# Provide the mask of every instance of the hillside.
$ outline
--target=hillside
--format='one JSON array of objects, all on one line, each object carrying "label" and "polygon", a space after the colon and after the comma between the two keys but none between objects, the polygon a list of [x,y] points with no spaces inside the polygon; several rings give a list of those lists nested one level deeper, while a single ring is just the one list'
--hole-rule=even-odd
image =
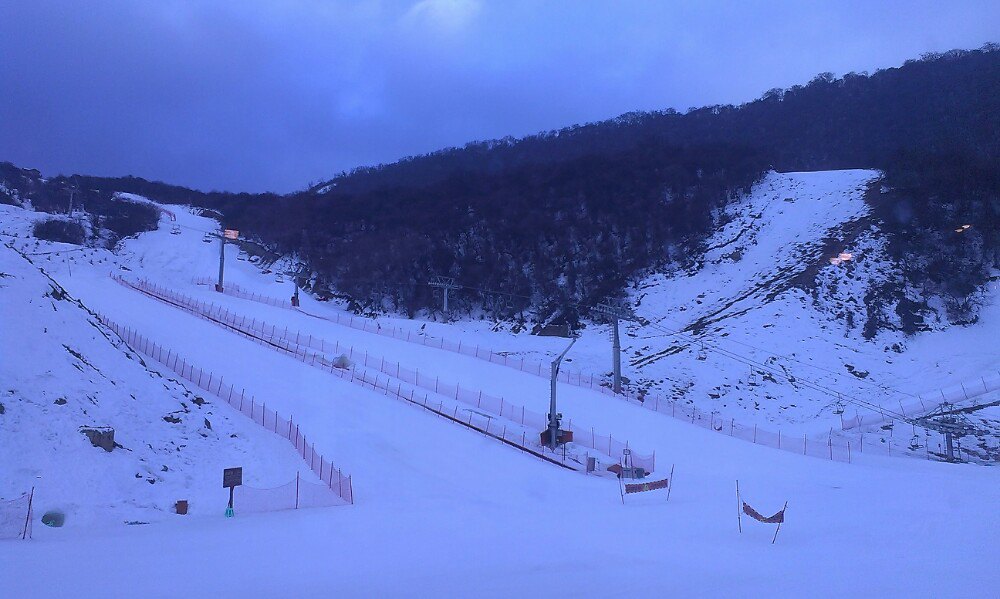
[{"label": "hillside", "polygon": [[[657,470],[644,482],[671,478],[669,501],[663,491],[622,495],[618,480],[564,469],[399,399],[400,363],[436,381],[460,384],[469,396],[495,394],[539,412],[549,405],[547,377],[503,365],[509,360],[544,358],[566,346],[564,339],[490,330],[488,323],[447,323],[388,318],[357,324],[344,307],[304,295],[301,311],[282,304],[292,287],[227,247],[226,295],[201,282],[215,274],[219,246],[201,241],[217,224],[198,210],[174,206],[175,222],[163,213],[158,229],[121,242],[115,252],[79,249],[27,237],[37,212],[0,206],[7,243],[39,257],[52,279],[88,306],[246,389],[309,431],[312,444],[356,476],[355,506],[250,514],[237,502],[235,518],[225,519],[218,469],[235,464],[281,477],[281,454],[302,465],[286,445],[265,451],[278,437],[240,432],[241,415],[215,400],[180,416],[198,460],[162,462],[191,477],[186,488],[136,480],[114,486],[115,504],[151,501],[149,489],[164,489],[164,498],[205,488],[202,510],[185,518],[92,503],[108,516],[79,529],[81,507],[62,529],[43,529],[34,541],[0,541],[0,563],[20,575],[5,577],[5,589],[14,596],[131,595],[139,583],[145,596],[295,594],[394,595],[402,588],[438,595],[518,596],[536,592],[557,574],[560,591],[571,595],[660,594],[768,594],[840,596],[846,593],[976,595],[1000,583],[991,564],[997,521],[992,507],[1000,500],[994,468],[886,454],[876,428],[846,461],[824,457],[826,433],[817,436],[801,410],[792,440],[805,434],[823,450],[806,456],[756,443],[567,382],[558,384],[559,410],[568,418],[630,442],[635,453],[655,452]],[[782,310],[781,335],[809,333],[817,338],[788,338],[786,347],[823,341],[823,330],[794,323],[814,310],[791,276],[824,241],[866,218],[861,195],[874,174],[866,170],[831,173],[769,174],[732,213],[731,225],[713,239],[730,244],[708,253],[710,263],[649,280],[638,308],[650,323],[632,334],[652,333],[674,301],[685,304],[710,275],[723,292],[690,308],[695,319],[721,318],[728,328],[763,344],[757,318]],[[4,287],[25,313],[4,335],[5,359],[30,343],[57,356],[64,338],[121,387],[150,402],[150,410],[125,395],[108,396],[104,416],[138,454],[136,435],[158,449],[175,426],[157,418],[177,410],[185,392],[139,366],[136,355],[108,343],[79,307],[40,297],[50,286],[40,274],[11,257],[0,268],[36,283]],[[108,277],[109,271],[130,281],[145,280],[195,301],[218,320],[223,308],[240,322],[267,323],[294,333],[296,346],[322,339],[398,366],[355,366],[354,376],[379,371],[383,386],[358,384],[323,366],[333,353],[327,349],[301,359]],[[26,481],[57,452],[49,444],[79,442],[71,462],[97,481],[134,474],[89,459],[125,456],[92,448],[68,423],[55,425],[55,441],[36,442],[28,435],[61,407],[38,403],[38,368],[26,368],[18,403],[33,406],[4,438],[21,443],[11,480]],[[606,327],[590,325],[568,356],[567,373],[607,363]],[[734,518],[736,479],[744,501],[771,515],[787,502],[787,517],[773,546],[774,526]],[[780,276],[752,311],[734,302],[772,261]],[[24,359],[50,362],[59,388],[83,385],[71,357],[57,360],[23,349]],[[691,347],[683,352],[695,381],[724,380],[722,359],[698,362]],[[464,341],[507,359],[498,362],[436,347],[440,340]],[[68,503],[84,482],[38,490]],[[777,404],[750,416],[765,429],[781,411]],[[198,438],[201,417],[208,416],[220,438]],[[51,323],[64,332],[50,344],[36,328]],[[971,353],[937,356],[957,369]],[[460,409],[463,419],[486,413],[473,402]],[[629,353],[654,340],[626,337]],[[100,590],[80,585],[100,570]],[[941,330],[960,347],[961,327]],[[125,518],[152,522],[147,526],[122,527]],[[136,456],[162,463],[152,449]],[[948,560],[931,548],[944,545],[950,549]],[[447,394],[433,394],[431,402],[451,402]],[[728,258],[742,244],[740,262]]]},{"label": "hillside", "polygon": [[[225,492],[218,487],[223,468],[252,461],[247,483],[266,486],[287,482],[302,467],[293,450],[203,393],[195,393],[144,359],[98,322],[88,306],[39,268],[53,268],[53,257],[66,269],[105,269],[112,254],[99,250],[51,254],[70,247],[58,243],[25,248],[26,254],[7,246],[15,241],[6,230],[0,247],[0,297],[4,307],[0,325],[0,378],[3,382],[0,400],[0,499],[9,499],[34,488],[36,519],[51,509],[66,516],[65,531],[34,524],[35,538],[60,538],[81,535],[130,522],[146,524],[171,520],[175,500],[188,499],[192,516],[217,515]],[[92,445],[80,427],[113,427],[115,447],[109,452]],[[11,223],[12,211],[26,211],[0,205],[5,230]]]},{"label": "hillside", "polygon": [[[747,191],[767,170],[788,171],[864,168],[883,171],[886,196],[875,214],[891,251],[904,265],[901,274],[911,286],[945,293],[955,298],[954,322],[975,318],[975,294],[1000,264],[1000,145],[1000,48],[987,46],[980,50],[929,56],[871,74],[819,75],[805,85],[767,91],[760,99],[737,106],[711,106],[685,112],[632,113],[615,119],[527,137],[474,143],[373,168],[361,168],[278,203],[228,203],[227,220],[307,259],[322,281],[368,307],[408,312],[435,304],[426,283],[432,275],[451,275],[468,287],[506,295],[509,309],[479,299],[456,305],[463,312],[485,309],[505,318],[528,310],[530,320],[544,321],[556,314],[572,322],[598,301],[619,296],[625,286],[652,270],[680,266],[705,250],[704,240],[719,227],[718,210]],[[975,223],[974,243],[958,245],[950,233],[956,226]],[[909,318],[920,320],[924,307],[919,301],[901,308]],[[881,292],[899,297],[900,291],[887,285]]]}]

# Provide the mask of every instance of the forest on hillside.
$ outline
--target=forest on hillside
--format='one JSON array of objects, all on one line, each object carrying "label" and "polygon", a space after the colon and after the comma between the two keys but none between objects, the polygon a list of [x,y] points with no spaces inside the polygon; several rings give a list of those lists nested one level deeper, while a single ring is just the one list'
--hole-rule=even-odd
[{"label": "forest on hillside", "polygon": [[[695,259],[725,204],[750,188],[767,171],[873,168],[884,170],[887,196],[876,208],[893,255],[903,264],[908,284],[950,298],[956,322],[974,318],[977,293],[1000,261],[1000,47],[991,44],[977,50],[933,54],[873,73],[821,74],[803,85],[771,90],[747,104],[628,114],[613,119],[515,139],[484,141],[344,173],[309,190],[291,195],[206,193],[137,178],[70,177],[65,180],[98,193],[133,192],[166,202],[189,203],[220,210],[226,223],[284,253],[294,254],[311,268],[317,292],[347,296],[358,311],[394,310],[410,314],[439,305],[428,282],[437,275],[450,276],[474,292],[458,294],[451,303],[460,314],[483,310],[495,317],[572,321],[587,315],[585,306],[621,297],[628,284],[649,271]],[[974,224],[961,238],[953,234],[956,225]],[[914,314],[927,306],[906,304]]]},{"label": "forest on hillside", "polygon": [[[929,55],[876,73],[820,74],[804,85],[766,91],[761,98],[740,106],[710,106],[686,112],[630,113],[614,119],[523,138],[477,142],[376,167],[358,169],[272,204],[242,203],[225,207],[227,219],[308,260],[323,282],[357,300],[359,306],[411,311],[436,305],[426,281],[434,275],[449,275],[468,287],[509,292],[509,299],[497,302],[481,293],[462,294],[461,309],[487,308],[503,317],[529,309],[537,321],[563,312],[571,319],[580,316],[576,307],[615,297],[631,279],[670,263],[679,264],[697,254],[701,241],[713,230],[720,208],[771,168],[781,171],[853,168],[883,169],[890,197],[879,203],[877,214],[911,285],[952,297],[957,321],[974,315],[975,293],[1000,263],[1000,48],[991,45],[978,50]],[[965,222],[976,225],[960,239],[952,229]]]}]

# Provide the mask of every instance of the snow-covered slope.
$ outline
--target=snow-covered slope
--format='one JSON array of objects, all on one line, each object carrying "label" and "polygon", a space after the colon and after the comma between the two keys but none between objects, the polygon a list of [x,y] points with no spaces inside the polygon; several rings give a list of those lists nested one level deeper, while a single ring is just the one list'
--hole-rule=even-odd
[{"label": "snow-covered slope", "polygon": [[[224,498],[215,499],[216,512],[139,527],[91,529],[85,539],[64,528],[28,543],[0,543],[0,564],[22,574],[3,583],[14,596],[131,595],[141,580],[143,596],[317,596],[524,596],[549,588],[569,596],[707,596],[980,595],[1000,582],[991,561],[996,545],[1000,491],[995,468],[863,454],[848,464],[794,455],[730,438],[583,388],[559,384],[559,411],[627,439],[642,450],[656,452],[660,478],[676,465],[669,503],[660,491],[622,497],[615,481],[564,470],[370,389],[364,389],[111,281],[107,271],[148,279],[248,317],[340,342],[545,412],[549,401],[546,379],[470,357],[368,333],[316,318],[338,313],[337,306],[304,296],[301,312],[224,295],[191,281],[216,272],[218,246],[200,241],[216,223],[177,208],[178,236],[165,227],[124,243],[117,255],[65,253],[39,257],[53,277],[87,304],[247,390],[307,428],[317,449],[353,475],[356,506],[221,518]],[[650,321],[683,303],[681,327],[722,307],[726,332],[711,331],[719,345],[736,335],[763,347],[764,314],[785,309],[782,348],[790,352],[812,325],[796,323],[809,314],[833,329],[807,293],[781,280],[776,298],[738,299],[754,282],[751,266],[763,263],[750,244],[743,265],[728,264],[720,252],[714,280],[683,272],[650,281],[638,310]],[[817,254],[808,246],[847,220],[865,218],[859,190],[871,173],[833,174],[828,184],[807,175],[775,175],[773,181],[799,181],[795,203],[780,199],[765,209],[768,182],[752,196],[755,232],[760,246],[781,229],[769,227],[775,206],[789,210],[787,226],[803,228],[797,247],[782,241],[767,249],[791,276]],[[631,380],[650,379],[672,393],[674,378],[695,380],[686,397],[701,406],[714,400],[697,394],[747,371],[712,352],[700,362],[693,347],[644,365],[625,363]],[[461,340],[519,357],[548,357],[564,348],[567,340],[492,332],[489,323],[439,323],[385,318],[380,325],[406,327],[415,334]],[[226,280],[277,299],[290,296],[291,283],[280,283],[228,249]],[[609,349],[606,326],[590,326],[568,357],[567,367],[606,372]],[[774,528],[743,519],[743,534],[737,532],[735,479],[747,502],[770,515],[788,501],[787,519],[774,546]],[[650,357],[673,341],[651,324],[628,331],[626,351]],[[3,229],[20,234],[10,242],[24,248],[30,213],[0,206]],[[782,417],[785,396],[762,410],[740,409],[763,424]],[[783,422],[819,428],[807,415],[827,417],[816,401]],[[852,209],[792,206],[827,195]],[[218,464],[208,463],[205,475],[218,493]],[[100,589],[79,586],[100,568]],[[837,335],[846,356],[857,341]],[[34,252],[68,249],[44,243]],[[41,459],[31,452],[18,459],[28,463]]]},{"label": "snow-covered slope", "polygon": [[[888,285],[899,285],[898,267],[886,253],[885,241],[871,217],[865,194],[876,194],[877,173],[869,171],[770,174],[751,195],[729,209],[730,222],[712,237],[704,262],[691,271],[651,277],[639,285],[634,295],[637,312],[651,324],[630,327],[628,347],[630,371],[639,384],[661,389],[730,418],[805,431],[839,428],[843,419],[856,416],[875,422],[878,407],[911,416],[940,402],[939,389],[1000,374],[1000,347],[990,341],[1000,329],[1000,292],[988,288],[979,322],[971,326],[949,326],[943,318],[928,323],[929,332],[906,335],[892,302],[880,292]],[[916,445],[938,444],[918,430]],[[1000,398],[998,393],[975,399],[985,404]],[[850,261],[834,260],[846,251]],[[895,431],[909,437],[913,430]]]},{"label": "snow-covered slope", "polygon": [[[66,515],[68,533],[130,522],[152,522],[171,518],[175,500],[187,499],[193,516],[217,514],[221,468],[253,461],[248,484],[266,485],[289,481],[302,466],[294,451],[209,397],[195,394],[144,365],[143,361],[96,321],[90,311],[25,257],[5,246],[0,246],[0,302],[4,309],[0,324],[0,456],[0,498],[16,497],[34,487],[36,516],[55,509]],[[92,445],[79,427],[113,427],[116,446],[110,453]],[[44,539],[51,531],[36,525],[35,534]]]}]

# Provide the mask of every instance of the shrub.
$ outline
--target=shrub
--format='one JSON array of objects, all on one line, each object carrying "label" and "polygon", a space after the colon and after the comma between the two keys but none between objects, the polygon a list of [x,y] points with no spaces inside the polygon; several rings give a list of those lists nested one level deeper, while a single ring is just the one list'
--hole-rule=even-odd
[{"label": "shrub", "polygon": [[153,205],[124,201],[113,201],[104,212],[103,227],[110,230],[119,238],[128,237],[140,233],[158,229],[159,212]]},{"label": "shrub", "polygon": [[78,245],[83,245],[85,238],[85,230],[80,224],[69,221],[54,219],[47,219],[47,220],[36,223],[33,229],[33,234],[36,238],[49,241],[73,244]]}]

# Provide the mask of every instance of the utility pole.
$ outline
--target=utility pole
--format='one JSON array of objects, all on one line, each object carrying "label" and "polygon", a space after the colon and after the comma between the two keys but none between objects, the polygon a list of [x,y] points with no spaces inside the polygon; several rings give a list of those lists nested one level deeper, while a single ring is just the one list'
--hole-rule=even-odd
[{"label": "utility pole", "polygon": [[220,234],[219,238],[220,242],[219,269],[218,281],[215,288],[217,292],[223,292],[224,288],[224,270],[225,248],[226,238]]},{"label": "utility pole", "polygon": [[548,417],[549,424],[548,428],[549,434],[549,447],[554,451],[556,447],[560,424],[561,414],[557,413],[556,400],[557,376],[561,362],[565,356],[576,342],[577,337],[573,337],[570,344],[551,364],[551,374],[550,405]]},{"label": "utility pole", "polygon": [[608,304],[599,304],[594,307],[594,311],[609,316],[611,320],[612,328],[612,356],[613,378],[613,391],[616,395],[621,393],[621,353],[619,327],[620,320],[636,320],[635,316],[625,308],[613,306]]},{"label": "utility pole", "polygon": [[70,196],[67,215],[71,216],[73,212],[73,204],[74,196],[78,189],[74,187],[68,189],[69,196]]},{"label": "utility pole", "polygon": [[293,281],[294,291],[291,301],[292,307],[300,307],[299,289],[300,285],[299,284],[300,277],[304,276],[305,270],[305,264],[299,263],[294,273],[289,273]]},{"label": "utility pole", "polygon": [[461,286],[456,284],[453,277],[434,276],[430,281],[428,285],[443,289],[443,312],[446,316],[449,310],[448,306],[449,290],[456,290],[461,289]]}]

